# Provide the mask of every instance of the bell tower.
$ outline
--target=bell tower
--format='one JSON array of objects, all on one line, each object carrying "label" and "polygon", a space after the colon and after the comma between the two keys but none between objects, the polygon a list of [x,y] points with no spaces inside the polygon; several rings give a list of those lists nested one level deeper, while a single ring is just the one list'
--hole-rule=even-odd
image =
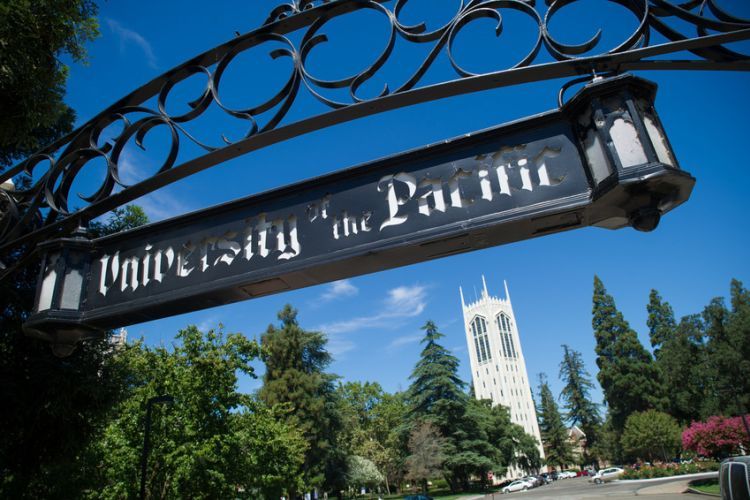
[{"label": "bell tower", "polygon": [[[504,282],[505,298],[494,297],[489,294],[485,278],[483,275],[481,295],[472,302],[466,303],[462,288],[459,289],[462,305],[463,317],[475,395],[477,399],[490,399],[493,405],[502,405],[508,408],[511,421],[523,427],[526,433],[535,437],[539,443],[540,456],[544,458],[539,428],[517,324],[508,289],[507,282]],[[523,472],[512,467],[507,473],[512,477],[521,476]]]}]

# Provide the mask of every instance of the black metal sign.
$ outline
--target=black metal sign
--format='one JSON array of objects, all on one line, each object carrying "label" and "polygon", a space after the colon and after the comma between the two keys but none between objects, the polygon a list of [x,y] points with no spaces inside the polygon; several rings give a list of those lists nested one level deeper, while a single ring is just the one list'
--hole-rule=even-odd
[{"label": "black metal sign", "polygon": [[26,328],[62,344],[71,343],[87,333],[311,285],[592,224],[615,228],[629,224],[646,230],[654,228],[659,216],[688,198],[694,179],[677,167],[652,105],[655,87],[646,81],[627,76],[589,85],[561,109],[485,131],[430,146],[120,234],[92,241],[79,237],[49,242],[37,299],[37,312]]}]

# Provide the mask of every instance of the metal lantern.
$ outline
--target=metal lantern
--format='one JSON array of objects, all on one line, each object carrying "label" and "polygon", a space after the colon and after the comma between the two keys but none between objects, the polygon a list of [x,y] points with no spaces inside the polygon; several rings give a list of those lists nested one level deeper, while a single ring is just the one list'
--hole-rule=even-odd
[{"label": "metal lantern", "polygon": [[610,208],[595,225],[613,229],[629,225],[640,231],[651,231],[657,226],[661,216],[689,197],[695,179],[680,169],[654,107],[656,83],[627,74],[610,78],[598,78],[584,87],[564,108],[576,119],[580,145],[589,168],[590,178],[594,188],[593,199],[610,198],[602,205]]},{"label": "metal lantern", "polygon": [[[85,231],[81,227],[72,237],[53,240],[42,245],[38,248],[43,254],[41,270],[35,303],[33,318],[39,319],[44,318],[45,328],[35,328],[36,320],[29,321],[24,326],[27,333],[49,341],[53,344],[53,350],[57,355],[65,356],[71,353],[79,341],[100,336],[101,330],[91,329],[70,323],[71,319],[78,318],[84,308],[86,283],[89,275],[90,257],[92,246],[91,241],[85,237]],[[50,323],[56,325],[51,328]]]}]

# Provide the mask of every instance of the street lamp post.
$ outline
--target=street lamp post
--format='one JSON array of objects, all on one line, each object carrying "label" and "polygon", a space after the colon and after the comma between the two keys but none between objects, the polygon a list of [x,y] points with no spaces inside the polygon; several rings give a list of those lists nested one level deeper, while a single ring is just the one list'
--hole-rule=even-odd
[{"label": "street lamp post", "polygon": [[141,466],[140,499],[144,500],[146,492],[146,476],[147,464],[150,442],[150,430],[151,424],[152,408],[155,403],[174,403],[174,398],[170,395],[164,395],[151,398],[147,401],[147,405],[145,425],[144,441],[141,460]]}]

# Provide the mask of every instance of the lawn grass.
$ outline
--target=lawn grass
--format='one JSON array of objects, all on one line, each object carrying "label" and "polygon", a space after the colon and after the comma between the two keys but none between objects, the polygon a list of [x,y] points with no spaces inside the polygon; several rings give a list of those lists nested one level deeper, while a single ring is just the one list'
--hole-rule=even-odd
[{"label": "lawn grass", "polygon": [[718,495],[720,494],[720,489],[718,479],[714,479],[710,480],[697,481],[690,484],[690,487],[701,492],[706,493]]}]

